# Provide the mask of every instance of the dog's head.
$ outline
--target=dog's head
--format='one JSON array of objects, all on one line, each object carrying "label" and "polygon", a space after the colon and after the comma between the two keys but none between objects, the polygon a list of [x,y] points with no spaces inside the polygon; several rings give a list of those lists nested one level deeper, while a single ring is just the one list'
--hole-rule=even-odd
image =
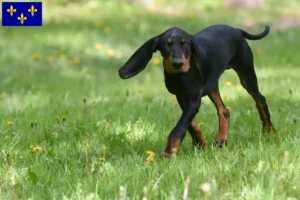
[{"label": "dog's head", "polygon": [[200,50],[199,46],[195,41],[194,36],[189,34],[183,30],[178,28],[173,28],[169,29],[163,33],[148,40],[140,47],[136,51],[124,65],[119,71],[120,77],[124,79],[130,78],[134,76],[140,72],[145,68],[152,57],[152,54],[158,50],[161,54],[163,58],[163,65],[165,70],[169,73],[182,73],[186,72],[190,69],[191,65],[191,56],[200,57]]}]

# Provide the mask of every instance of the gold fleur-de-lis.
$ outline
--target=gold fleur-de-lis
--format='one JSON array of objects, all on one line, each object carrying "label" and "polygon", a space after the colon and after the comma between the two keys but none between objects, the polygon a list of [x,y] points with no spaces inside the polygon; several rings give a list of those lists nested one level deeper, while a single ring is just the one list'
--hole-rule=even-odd
[{"label": "gold fleur-de-lis", "polygon": [[27,21],[27,17],[23,15],[25,14],[21,13],[20,17],[18,17],[18,21],[19,20],[22,25],[26,19]]},{"label": "gold fleur-de-lis", "polygon": [[13,15],[16,11],[16,9],[11,5],[9,9],[7,9],[7,12],[11,13],[10,14],[10,16],[14,16]]},{"label": "gold fleur-de-lis", "polygon": [[30,12],[33,17],[34,15],[38,10],[34,7],[34,6],[33,4],[29,10],[28,8],[28,12]]}]

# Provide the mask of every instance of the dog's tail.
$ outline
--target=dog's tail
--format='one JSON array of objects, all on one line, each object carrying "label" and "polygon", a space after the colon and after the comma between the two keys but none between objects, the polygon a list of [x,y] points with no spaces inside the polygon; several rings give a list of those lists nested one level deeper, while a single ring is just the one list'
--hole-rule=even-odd
[{"label": "dog's tail", "polygon": [[244,37],[245,38],[251,40],[258,40],[264,38],[270,31],[270,27],[268,26],[266,26],[264,31],[262,33],[255,35],[250,34],[247,32],[241,29],[239,29]]}]

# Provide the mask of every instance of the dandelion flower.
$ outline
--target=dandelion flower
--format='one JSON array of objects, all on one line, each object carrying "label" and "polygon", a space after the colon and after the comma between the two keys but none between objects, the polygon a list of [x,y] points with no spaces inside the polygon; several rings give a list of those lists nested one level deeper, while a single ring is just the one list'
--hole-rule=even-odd
[{"label": "dandelion flower", "polygon": [[227,81],[225,82],[226,86],[231,86],[233,84],[229,81]]},{"label": "dandelion flower", "polygon": [[115,51],[111,49],[110,48],[107,52],[108,56],[111,57],[115,56]]},{"label": "dandelion flower", "polygon": [[239,85],[235,87],[237,88],[236,89],[239,91],[243,90],[241,89],[243,88]]},{"label": "dandelion flower", "polygon": [[81,63],[80,62],[80,59],[77,57],[76,57],[72,59],[72,63],[77,64]]},{"label": "dandelion flower", "polygon": [[40,57],[40,54],[38,53],[33,53],[32,56],[33,59],[36,59]]},{"label": "dandelion flower", "polygon": [[155,155],[156,154],[152,151],[150,150],[145,152],[149,155],[148,156],[146,160],[147,164],[151,164],[153,162]]},{"label": "dandelion flower", "polygon": [[143,93],[143,90],[141,89],[140,88],[139,93]]},{"label": "dandelion flower", "polygon": [[66,55],[62,54],[61,54],[59,58],[62,60],[65,60],[66,59]]},{"label": "dandelion flower", "polygon": [[101,25],[101,23],[99,22],[94,22],[94,26],[96,27],[100,27]]},{"label": "dandelion flower", "polygon": [[38,152],[36,151],[41,151],[42,149],[42,147],[41,146],[37,146],[33,147],[31,144],[30,149],[32,150],[29,150],[33,153]]},{"label": "dandelion flower", "polygon": [[48,63],[49,62],[53,62],[54,58],[53,56],[47,56]]},{"label": "dandelion flower", "polygon": [[205,183],[201,185],[201,188],[202,192],[207,194],[208,193],[211,191],[211,187],[209,183]]},{"label": "dandelion flower", "polygon": [[105,161],[105,158],[104,157],[100,157],[99,160],[100,162]]},{"label": "dandelion flower", "polygon": [[172,100],[176,101],[176,99],[177,99],[175,95],[173,97],[172,95]]},{"label": "dandelion flower", "polygon": [[206,124],[204,122],[200,122],[200,126],[204,126]]},{"label": "dandelion flower", "polygon": [[107,26],[105,27],[104,28],[104,32],[107,33],[111,32],[111,27]]},{"label": "dandelion flower", "polygon": [[195,18],[195,14],[193,13],[189,13],[187,16],[188,19],[191,19]]},{"label": "dandelion flower", "polygon": [[160,59],[159,58],[155,58],[154,57],[153,62],[155,65],[159,65],[160,63]]},{"label": "dandelion flower", "polygon": [[102,49],[103,48],[103,44],[97,43],[95,46],[96,49]]},{"label": "dandelion flower", "polygon": [[7,124],[9,125],[13,125],[15,123],[12,121],[8,121]]},{"label": "dandelion flower", "polygon": [[226,106],[227,111],[228,110],[231,110],[231,107],[230,106]]}]

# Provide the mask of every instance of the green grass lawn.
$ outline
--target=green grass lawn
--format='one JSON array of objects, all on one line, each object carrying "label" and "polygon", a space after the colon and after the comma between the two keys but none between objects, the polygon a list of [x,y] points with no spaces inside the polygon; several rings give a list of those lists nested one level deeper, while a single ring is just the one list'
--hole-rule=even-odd
[{"label": "green grass lawn", "polygon": [[[0,32],[0,147],[1,153],[0,178],[0,199],[126,199],[141,199],[145,196],[149,199],[182,199],[186,180],[190,177],[188,192],[189,199],[300,199],[300,158],[299,154],[300,138],[299,121],[300,103],[300,55],[300,28],[294,28],[282,32],[273,31],[263,40],[249,42],[255,57],[255,65],[261,92],[267,99],[273,123],[278,132],[269,136],[261,132],[261,125],[254,101],[240,85],[238,78],[233,71],[226,71],[220,80],[220,90],[226,105],[230,107],[231,114],[228,146],[221,150],[214,148],[213,143],[218,131],[218,118],[213,104],[205,97],[197,118],[209,146],[205,151],[194,148],[190,136],[187,135],[179,152],[171,159],[160,159],[160,154],[164,149],[168,135],[182,113],[172,95],[168,93],[164,85],[161,63],[157,64],[160,54],[156,53],[146,69],[136,77],[126,80],[121,80],[118,75],[118,70],[135,50],[145,41],[169,27],[176,26],[186,29],[189,33],[195,33],[206,26],[217,23],[225,23],[243,28],[246,20],[250,19],[259,25],[250,33],[261,32],[266,24],[276,25],[276,17],[280,17],[277,11],[233,11],[214,8],[186,15],[173,16],[109,2],[79,7],[72,5],[66,8],[46,6],[44,27],[1,27]],[[147,151],[152,151],[156,153],[152,163],[147,164]],[[210,192],[203,191],[203,183],[210,186]],[[229,80],[232,86],[226,85]]]}]

